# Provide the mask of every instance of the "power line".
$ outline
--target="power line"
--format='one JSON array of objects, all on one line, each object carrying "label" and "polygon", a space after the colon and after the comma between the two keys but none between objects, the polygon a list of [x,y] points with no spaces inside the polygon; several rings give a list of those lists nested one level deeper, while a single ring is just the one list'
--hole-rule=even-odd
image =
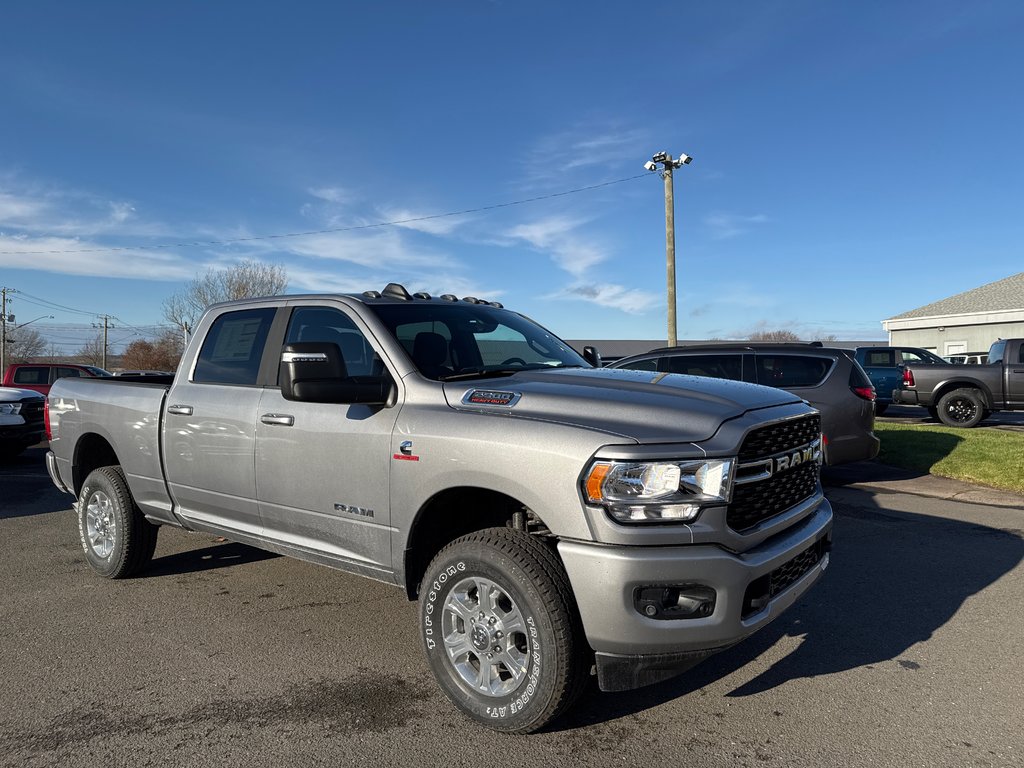
[{"label": "power line", "polygon": [[615,180],[520,200],[438,214],[367,224],[307,231],[206,241],[191,241],[161,244],[94,248],[23,251],[0,251],[0,255],[41,255],[112,252],[177,248],[207,247],[259,241],[265,241],[362,230],[415,223],[483,212],[541,201],[606,187],[641,178],[646,178],[649,174],[641,174]]},{"label": "power line", "polygon": [[57,309],[92,317],[100,315],[97,313],[68,307],[34,295],[25,293],[19,289],[16,293],[20,300],[25,300],[24,297],[28,298],[27,303],[46,308]]}]

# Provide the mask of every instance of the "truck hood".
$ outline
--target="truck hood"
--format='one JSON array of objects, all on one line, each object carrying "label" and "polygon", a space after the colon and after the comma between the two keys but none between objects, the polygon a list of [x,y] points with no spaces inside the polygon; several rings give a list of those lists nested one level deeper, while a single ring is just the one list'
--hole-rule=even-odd
[{"label": "truck hood", "polygon": [[33,398],[44,399],[44,396],[36,391],[9,387],[0,387],[0,401],[5,402],[16,402],[28,398]]},{"label": "truck hood", "polygon": [[782,390],[739,382],[701,377],[621,369],[542,369],[529,371],[502,378],[447,382],[444,387],[447,402],[452,408],[564,423],[614,434],[642,443],[698,442],[710,439],[724,422],[751,410],[801,402],[801,398]]}]

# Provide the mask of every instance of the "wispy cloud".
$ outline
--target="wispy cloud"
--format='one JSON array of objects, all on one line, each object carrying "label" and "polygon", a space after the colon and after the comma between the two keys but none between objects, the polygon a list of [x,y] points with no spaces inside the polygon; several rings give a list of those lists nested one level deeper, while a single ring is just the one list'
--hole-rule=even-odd
[{"label": "wispy cloud", "polygon": [[716,239],[729,239],[745,233],[755,226],[766,223],[770,220],[765,214],[744,215],[732,213],[716,212],[705,217],[704,222],[712,231],[712,237]]},{"label": "wispy cloud", "polygon": [[194,276],[194,268],[175,253],[164,251],[157,252],[135,249],[112,251],[102,242],[61,237],[10,235],[0,233],[0,263],[9,268],[40,270],[60,274],[160,280],[182,280]]},{"label": "wispy cloud", "polygon": [[349,204],[355,199],[355,195],[348,189],[341,187],[334,186],[332,187],[326,187],[312,188],[307,190],[310,195],[326,202],[341,205]]},{"label": "wispy cloud", "polygon": [[539,251],[546,252],[555,264],[573,276],[580,277],[591,268],[607,259],[609,255],[602,247],[580,234],[579,230],[587,223],[585,219],[562,216],[553,216],[526,224],[519,225],[504,233],[508,239],[524,241]]},{"label": "wispy cloud", "polygon": [[599,128],[588,125],[581,125],[565,131],[543,137],[527,152],[524,161],[524,169],[527,182],[534,183],[550,182],[559,179],[564,179],[566,172],[589,168],[600,168],[606,173],[611,170],[617,172],[626,167],[635,166],[639,169],[644,153],[650,151],[649,147],[644,149],[647,138],[646,132],[635,128],[609,129],[603,125]]},{"label": "wispy cloud", "polygon": [[415,211],[407,208],[381,208],[380,221],[400,222],[394,226],[439,236],[448,236],[468,220],[466,216],[443,216],[436,218],[427,218],[433,216],[436,212]]},{"label": "wispy cloud", "polygon": [[397,231],[383,230],[372,234],[344,232],[317,234],[275,241],[276,248],[289,253],[310,258],[345,262],[365,267],[385,267],[389,268],[414,266],[437,268],[451,267],[455,263],[446,253],[428,252],[415,249]]},{"label": "wispy cloud", "polygon": [[657,306],[661,300],[660,296],[650,292],[607,283],[585,283],[580,282],[570,285],[557,295],[585,301],[601,306],[616,309],[631,314],[641,314]]}]

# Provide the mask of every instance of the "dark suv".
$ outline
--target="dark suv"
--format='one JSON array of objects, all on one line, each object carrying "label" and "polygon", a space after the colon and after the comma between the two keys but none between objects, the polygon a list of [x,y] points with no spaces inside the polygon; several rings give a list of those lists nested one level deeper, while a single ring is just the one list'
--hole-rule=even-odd
[{"label": "dark suv", "polygon": [[662,348],[616,361],[608,368],[624,368],[729,379],[780,388],[799,396],[820,411],[825,462],[829,465],[874,458],[879,451],[879,441],[873,434],[875,392],[868,377],[849,351],[807,344],[749,343],[723,343]]}]

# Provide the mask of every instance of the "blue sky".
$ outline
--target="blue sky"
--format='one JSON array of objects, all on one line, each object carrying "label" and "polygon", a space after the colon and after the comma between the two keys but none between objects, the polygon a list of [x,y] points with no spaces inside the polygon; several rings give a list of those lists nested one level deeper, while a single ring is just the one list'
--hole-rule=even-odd
[{"label": "blue sky", "polygon": [[[0,283],[14,290],[11,309],[21,323],[46,313],[56,317],[33,326],[69,347],[77,337],[69,327],[116,315],[120,343],[163,322],[161,302],[199,272],[248,258],[285,265],[293,292],[360,291],[398,280],[412,290],[486,297],[525,312],[566,338],[666,338],[663,183],[641,167],[658,150],[691,154],[695,161],[676,173],[679,338],[740,337],[762,328],[790,328],[805,337],[884,338],[880,320],[1023,270],[1024,5],[1017,2],[535,2],[222,3],[50,2],[7,4],[0,27]],[[351,228],[543,197],[622,179],[627,181],[519,205],[401,225],[235,243],[236,238]],[[197,240],[222,245],[158,247]]]}]

